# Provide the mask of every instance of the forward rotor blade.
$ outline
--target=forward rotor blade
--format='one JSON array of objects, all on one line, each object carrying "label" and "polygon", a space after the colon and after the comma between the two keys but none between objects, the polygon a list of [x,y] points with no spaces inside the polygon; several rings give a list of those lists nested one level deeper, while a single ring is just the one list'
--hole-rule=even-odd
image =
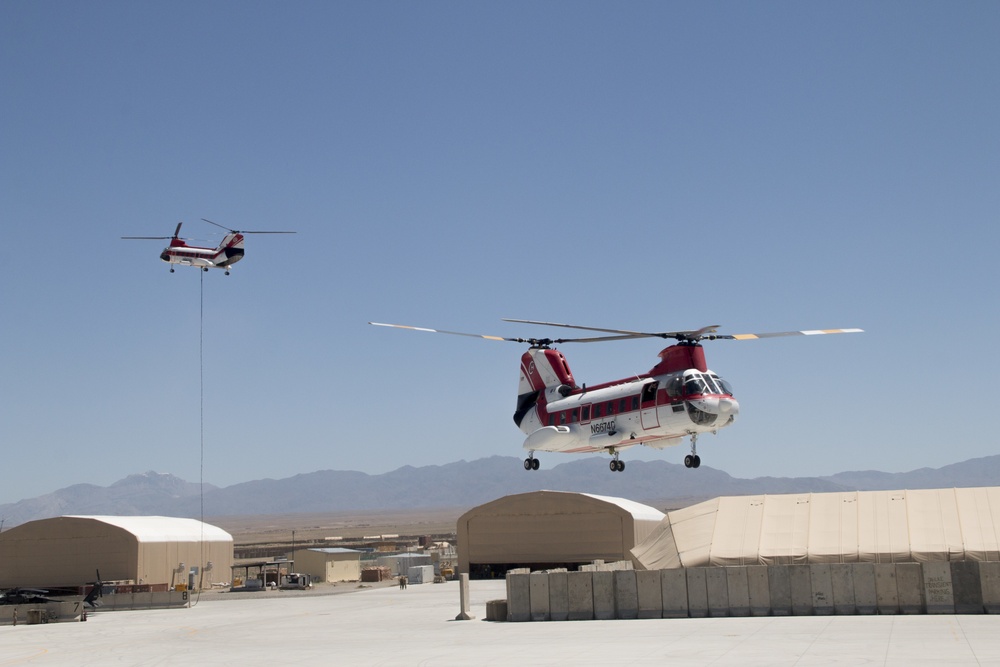
[{"label": "forward rotor blade", "polygon": [[156,236],[158,237],[146,236],[124,236],[120,239],[133,240],[167,240],[175,237]]},{"label": "forward rotor blade", "polygon": [[808,336],[815,335],[835,334],[846,333],[859,333],[865,330],[858,328],[845,328],[843,329],[809,330],[782,332],[775,332],[751,334],[718,335],[706,336],[706,338],[715,339],[748,340],[790,336],[804,335]]},{"label": "forward rotor blade", "polygon": [[204,218],[202,220],[233,233],[250,234],[295,234],[295,231],[248,231],[231,229],[220,224]]}]

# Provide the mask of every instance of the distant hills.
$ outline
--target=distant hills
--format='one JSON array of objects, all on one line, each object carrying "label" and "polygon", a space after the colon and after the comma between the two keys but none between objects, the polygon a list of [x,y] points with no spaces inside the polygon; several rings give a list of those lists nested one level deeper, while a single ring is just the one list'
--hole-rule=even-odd
[{"label": "distant hills", "polygon": [[404,467],[384,474],[374,475],[353,471],[317,471],[277,480],[261,479],[221,488],[206,484],[202,499],[199,486],[169,474],[150,472],[131,475],[107,487],[81,483],[32,499],[0,506],[5,528],[37,519],[70,514],[200,516],[203,500],[205,517],[472,507],[506,495],[538,490],[574,491],[627,498],[665,509],[717,496],[734,495],[991,486],[1000,484],[1000,455],[965,461],[936,469],[924,468],[904,473],[868,471],[844,472],[825,477],[740,479],[705,465],[696,471],[663,461],[631,461],[623,474],[609,472],[605,459],[578,459],[537,471],[525,472],[520,458],[499,456],[434,466]]}]

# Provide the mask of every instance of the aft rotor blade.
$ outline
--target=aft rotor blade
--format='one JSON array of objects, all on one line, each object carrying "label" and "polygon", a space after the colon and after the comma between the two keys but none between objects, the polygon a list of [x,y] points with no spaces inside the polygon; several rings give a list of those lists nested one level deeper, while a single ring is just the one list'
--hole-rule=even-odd
[{"label": "aft rotor blade", "polygon": [[[550,326],[619,334],[626,334],[628,338],[656,337],[663,338],[690,339],[696,339],[716,330],[721,325],[711,325],[698,330],[663,332],[642,332],[627,330],[592,327],[550,322],[503,318],[504,321],[537,325]],[[613,340],[618,338],[610,337],[602,340]]]},{"label": "aft rotor blade", "polygon": [[175,237],[156,236],[158,237],[146,236],[124,236],[120,239],[133,240],[167,240]]},{"label": "aft rotor blade", "polygon": [[392,324],[373,322],[369,322],[370,325],[395,328],[406,329],[428,332],[479,338],[490,340],[518,342],[530,342],[525,339],[515,338],[507,338],[494,336],[442,330],[406,325]]},{"label": "aft rotor blade", "polygon": [[544,338],[513,338],[451,331],[404,325],[369,322],[370,325],[446,334],[486,339],[491,340],[525,343],[535,346],[545,346],[555,344],[578,342],[582,343],[630,339],[644,336],[630,334],[600,337],[582,338],[562,338],[558,339]]}]

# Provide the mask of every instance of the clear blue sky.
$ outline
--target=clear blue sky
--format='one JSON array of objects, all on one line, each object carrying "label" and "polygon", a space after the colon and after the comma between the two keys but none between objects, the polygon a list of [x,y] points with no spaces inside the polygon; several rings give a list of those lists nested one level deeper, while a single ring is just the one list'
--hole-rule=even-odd
[{"label": "clear blue sky", "polygon": [[[706,344],[709,366],[732,382],[743,411],[737,425],[698,443],[703,463],[742,477],[820,475],[859,469],[904,471],[998,453],[996,411],[986,390],[999,374],[996,254],[1000,205],[1000,4],[993,2],[148,2],[11,2],[0,3],[0,212],[0,435],[4,460],[0,502],[12,502],[80,482],[107,485],[131,473],[152,470],[199,478],[199,283],[204,277],[205,481],[220,485],[331,468],[370,472],[499,455],[523,456],[513,414],[520,345],[369,327],[369,319],[513,337],[553,332],[499,322],[509,317],[664,331],[720,324],[727,333],[861,326],[865,334]],[[194,238],[218,240],[201,216],[241,229],[291,229],[298,235],[249,237],[246,258],[229,276],[183,268],[169,275],[157,241],[121,241],[123,235],[169,235],[179,220]],[[562,347],[578,380],[592,384],[647,371],[656,361],[660,340]],[[686,446],[658,452],[631,448],[623,457],[682,461]],[[547,469],[572,457],[540,455]]]}]

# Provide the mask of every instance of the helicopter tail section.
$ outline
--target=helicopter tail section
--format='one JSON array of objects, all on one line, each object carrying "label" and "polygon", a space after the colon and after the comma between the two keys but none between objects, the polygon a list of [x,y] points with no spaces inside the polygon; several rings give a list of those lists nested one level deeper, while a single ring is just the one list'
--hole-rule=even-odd
[{"label": "helicopter tail section", "polygon": [[545,348],[532,348],[523,354],[521,359],[517,406],[513,419],[519,427],[524,417],[537,403],[539,396],[550,390],[567,393],[577,388],[573,375],[564,356],[559,351]]}]

